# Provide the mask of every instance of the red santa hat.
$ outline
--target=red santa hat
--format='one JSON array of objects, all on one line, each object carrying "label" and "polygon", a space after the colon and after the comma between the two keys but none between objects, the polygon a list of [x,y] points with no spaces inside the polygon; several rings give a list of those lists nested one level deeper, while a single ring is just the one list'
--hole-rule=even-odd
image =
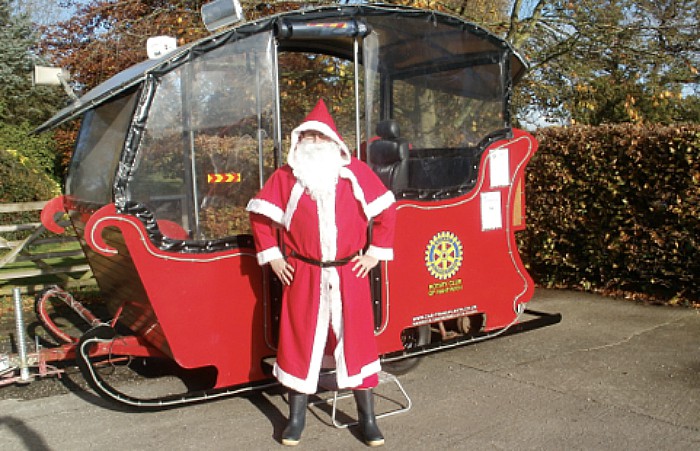
[{"label": "red santa hat", "polygon": [[323,99],[319,99],[316,105],[300,125],[291,132],[291,143],[288,158],[288,162],[290,166],[294,167],[296,147],[299,141],[299,137],[302,132],[311,130],[319,132],[328,137],[340,147],[343,159],[347,165],[350,161],[350,153],[349,149],[338,132],[333,119],[329,112]]}]

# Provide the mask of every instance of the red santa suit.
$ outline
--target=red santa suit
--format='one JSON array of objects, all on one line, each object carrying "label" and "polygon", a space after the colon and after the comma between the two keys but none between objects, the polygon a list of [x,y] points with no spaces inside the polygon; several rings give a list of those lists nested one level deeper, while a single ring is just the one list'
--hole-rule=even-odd
[{"label": "red santa suit", "polygon": [[[284,252],[288,261],[294,268],[293,283],[284,287],[277,358],[273,372],[282,384],[301,393],[315,394],[329,331],[335,335],[333,355],[335,361],[339,388],[352,388],[360,386],[366,378],[380,372],[380,367],[374,335],[373,316],[368,278],[359,278],[352,270],[353,263],[324,267],[304,260],[323,262],[343,260],[362,251],[380,260],[393,260],[393,240],[395,216],[394,197],[366,164],[353,157],[337,132],[324,104],[321,100],[303,123],[292,132],[288,164],[275,171],[263,188],[248,204],[254,236],[256,241],[258,262],[262,265],[284,256],[276,238],[276,230],[281,228]],[[339,144],[343,160],[334,195],[322,200],[316,200],[309,195],[294,174],[296,159],[295,149],[302,131],[318,130]],[[372,242],[367,246],[367,228],[372,220]]]}]

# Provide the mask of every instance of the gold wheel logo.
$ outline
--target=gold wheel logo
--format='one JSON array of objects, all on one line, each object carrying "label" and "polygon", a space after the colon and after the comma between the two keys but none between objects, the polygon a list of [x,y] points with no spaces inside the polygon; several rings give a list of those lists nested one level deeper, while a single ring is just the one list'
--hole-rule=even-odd
[{"label": "gold wheel logo", "polygon": [[440,232],[431,239],[426,248],[425,255],[426,266],[431,275],[436,278],[442,280],[448,279],[455,275],[462,265],[463,257],[463,247],[461,242],[452,232]]}]

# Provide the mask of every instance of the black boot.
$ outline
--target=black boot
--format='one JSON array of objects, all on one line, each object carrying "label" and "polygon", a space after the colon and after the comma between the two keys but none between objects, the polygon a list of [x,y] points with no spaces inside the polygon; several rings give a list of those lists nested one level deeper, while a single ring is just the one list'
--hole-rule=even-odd
[{"label": "black boot", "polygon": [[299,443],[305,424],[305,418],[309,395],[290,390],[288,394],[290,411],[288,423],[282,434],[282,444],[289,446],[294,446]]},{"label": "black boot", "polygon": [[385,440],[377,425],[374,410],[374,401],[372,389],[356,390],[353,391],[357,406],[358,412],[358,421],[366,444],[372,447],[380,446],[384,445]]}]

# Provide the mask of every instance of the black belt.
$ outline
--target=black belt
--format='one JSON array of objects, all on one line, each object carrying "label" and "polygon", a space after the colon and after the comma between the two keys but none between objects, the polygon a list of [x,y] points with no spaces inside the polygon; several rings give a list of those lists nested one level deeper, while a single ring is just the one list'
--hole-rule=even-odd
[{"label": "black belt", "polygon": [[294,251],[290,251],[290,257],[295,258],[306,263],[323,268],[328,267],[333,267],[342,266],[350,262],[353,258],[359,254],[359,251],[350,256],[342,259],[330,261],[322,261],[313,259],[300,255]]}]

